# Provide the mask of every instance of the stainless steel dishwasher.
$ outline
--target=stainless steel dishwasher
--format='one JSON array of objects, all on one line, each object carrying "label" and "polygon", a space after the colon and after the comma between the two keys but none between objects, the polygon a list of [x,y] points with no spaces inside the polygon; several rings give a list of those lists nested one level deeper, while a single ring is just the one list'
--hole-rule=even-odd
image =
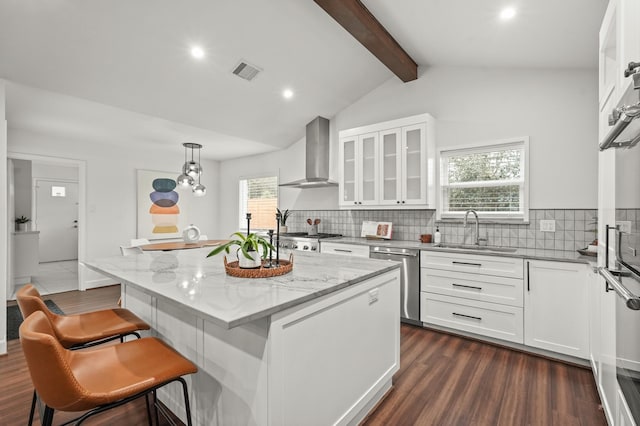
[{"label": "stainless steel dishwasher", "polygon": [[394,248],[379,246],[372,246],[370,249],[370,258],[387,260],[401,262],[401,306],[400,310],[401,314],[401,321],[404,322],[418,325],[422,325],[420,318],[420,261],[419,250],[415,249],[408,249]]}]

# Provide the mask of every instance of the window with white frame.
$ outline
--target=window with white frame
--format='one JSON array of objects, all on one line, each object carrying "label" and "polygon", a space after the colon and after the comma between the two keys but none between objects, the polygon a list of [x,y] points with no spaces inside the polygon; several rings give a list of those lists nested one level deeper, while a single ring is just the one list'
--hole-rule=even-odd
[{"label": "window with white frame", "polygon": [[246,214],[251,212],[251,230],[263,230],[276,228],[276,221],[275,217],[278,204],[278,180],[277,176],[261,176],[263,177],[241,178],[239,182],[239,229],[247,230],[247,223]]},{"label": "window with white frame", "polygon": [[442,219],[463,217],[467,210],[475,210],[479,216],[488,219],[510,219],[528,222],[528,137],[490,142],[452,149],[440,149],[440,194],[438,217]]}]

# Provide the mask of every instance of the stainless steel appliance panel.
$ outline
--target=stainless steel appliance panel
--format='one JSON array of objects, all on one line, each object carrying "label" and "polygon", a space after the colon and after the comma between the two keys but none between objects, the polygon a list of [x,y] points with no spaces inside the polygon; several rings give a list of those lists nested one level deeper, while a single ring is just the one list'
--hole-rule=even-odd
[{"label": "stainless steel appliance panel", "polygon": [[420,261],[419,250],[411,249],[400,249],[375,246],[370,248],[370,258],[379,259],[383,259],[391,261],[396,261],[401,263],[401,321],[407,323],[418,325],[422,325],[420,318]]}]

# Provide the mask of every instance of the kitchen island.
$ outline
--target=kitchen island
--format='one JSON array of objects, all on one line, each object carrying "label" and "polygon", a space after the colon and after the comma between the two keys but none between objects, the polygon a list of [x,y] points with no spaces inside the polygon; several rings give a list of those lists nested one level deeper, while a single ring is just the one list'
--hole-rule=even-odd
[{"label": "kitchen island", "polygon": [[[221,256],[206,259],[209,248],[183,251],[157,252],[95,260],[85,263],[88,267],[119,280],[122,286],[122,303],[150,324],[152,334],[165,340],[199,366],[198,373],[188,378],[194,423],[202,425],[308,425],[357,424],[391,387],[392,375],[399,369],[399,267],[397,263],[370,259],[301,253],[295,255],[293,272],[278,277],[259,279],[236,278],[226,275]],[[182,416],[180,388],[168,386],[158,396],[175,413]]]}]

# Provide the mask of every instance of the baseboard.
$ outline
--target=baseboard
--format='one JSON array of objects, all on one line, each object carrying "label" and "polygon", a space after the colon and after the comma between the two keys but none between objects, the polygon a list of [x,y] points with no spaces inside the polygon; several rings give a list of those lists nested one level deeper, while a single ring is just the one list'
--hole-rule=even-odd
[{"label": "baseboard", "polygon": [[0,340],[0,355],[6,355],[7,353],[7,344],[6,335],[3,340]]},{"label": "baseboard", "polygon": [[110,278],[106,278],[97,279],[86,281],[85,281],[83,287],[82,285],[82,290],[87,290],[100,287],[104,287],[114,285],[119,283]]}]

